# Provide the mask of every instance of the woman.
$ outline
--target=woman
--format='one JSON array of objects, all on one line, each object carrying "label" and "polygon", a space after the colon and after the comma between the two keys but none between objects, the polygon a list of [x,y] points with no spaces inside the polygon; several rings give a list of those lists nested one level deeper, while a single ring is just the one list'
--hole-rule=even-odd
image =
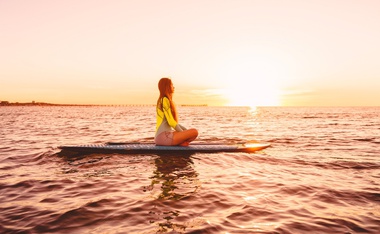
[{"label": "woman", "polygon": [[198,135],[198,131],[195,129],[187,129],[178,123],[177,112],[172,100],[172,96],[174,92],[174,87],[171,80],[168,78],[163,78],[159,80],[158,86],[160,93],[157,103],[156,109],[157,117],[155,140],[156,145],[173,145],[188,146],[191,141],[195,140]]}]

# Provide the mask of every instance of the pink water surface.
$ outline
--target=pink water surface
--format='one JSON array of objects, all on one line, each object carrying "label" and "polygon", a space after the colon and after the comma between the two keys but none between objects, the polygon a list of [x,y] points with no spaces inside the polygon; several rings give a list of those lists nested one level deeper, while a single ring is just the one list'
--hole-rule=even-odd
[{"label": "pink water surface", "polygon": [[231,143],[244,140],[252,140],[272,143],[271,147],[257,153],[224,153],[181,155],[129,155],[111,154],[69,155],[61,152],[57,147],[63,145],[102,143],[109,141],[151,141],[155,130],[155,107],[52,107],[40,106],[20,107],[0,107],[0,233],[7,233],[341,233],[380,233],[380,107],[349,108],[318,107],[261,107],[254,109],[246,107],[179,107],[180,122],[185,126],[198,128],[200,134],[198,142],[220,142]]}]

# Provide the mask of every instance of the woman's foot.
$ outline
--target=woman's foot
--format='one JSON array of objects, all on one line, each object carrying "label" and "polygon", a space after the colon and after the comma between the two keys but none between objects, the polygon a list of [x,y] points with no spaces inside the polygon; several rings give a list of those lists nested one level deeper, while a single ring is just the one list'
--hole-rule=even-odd
[{"label": "woman's foot", "polygon": [[178,145],[182,146],[189,146],[190,142],[184,142]]}]

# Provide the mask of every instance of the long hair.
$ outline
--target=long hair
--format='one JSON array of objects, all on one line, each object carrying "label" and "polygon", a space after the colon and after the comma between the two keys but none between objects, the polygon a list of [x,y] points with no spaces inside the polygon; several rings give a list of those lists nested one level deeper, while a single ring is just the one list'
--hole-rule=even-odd
[{"label": "long hair", "polygon": [[169,99],[171,110],[173,116],[176,121],[178,122],[176,109],[174,104],[172,100],[172,95],[173,93],[171,87],[172,83],[171,79],[167,78],[162,78],[159,80],[158,87],[160,93],[159,97],[157,101],[157,108],[163,111],[163,98],[166,97]]}]

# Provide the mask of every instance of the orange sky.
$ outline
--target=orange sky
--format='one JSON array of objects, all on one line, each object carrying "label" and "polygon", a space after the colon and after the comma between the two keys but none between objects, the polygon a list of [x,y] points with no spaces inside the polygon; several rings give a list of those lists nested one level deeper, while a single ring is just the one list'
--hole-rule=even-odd
[{"label": "orange sky", "polygon": [[82,0],[78,1],[70,0],[61,1],[41,0],[25,1],[0,1],[0,100],[15,102],[39,101],[57,103],[98,104],[154,104],[158,95],[157,82],[163,76],[171,77],[176,88],[175,101],[179,104],[235,105],[338,106],[380,106],[380,1],[332,0],[306,1],[302,0],[276,1],[235,0],[149,1],[116,0],[102,1]]}]

